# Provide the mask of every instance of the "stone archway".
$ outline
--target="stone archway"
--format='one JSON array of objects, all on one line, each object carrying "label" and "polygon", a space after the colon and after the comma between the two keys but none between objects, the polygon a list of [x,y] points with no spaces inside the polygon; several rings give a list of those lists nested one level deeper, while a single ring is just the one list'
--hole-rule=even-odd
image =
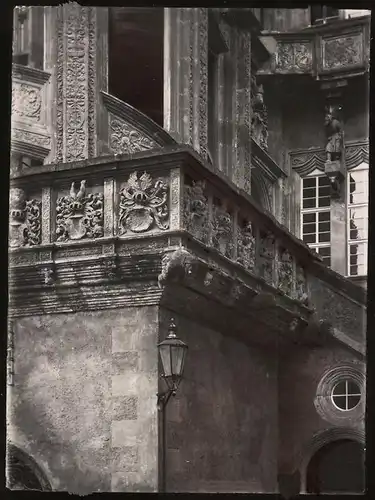
[{"label": "stone archway", "polygon": [[50,491],[52,489],[50,484],[44,473],[36,462],[26,453],[14,445],[8,445],[7,449],[6,472],[6,477],[7,487],[12,490],[27,490]]},{"label": "stone archway", "polygon": [[358,441],[346,439],[341,439],[327,444],[318,450],[309,462],[306,473],[306,493],[363,493],[365,489],[364,470],[364,450],[362,445]]}]

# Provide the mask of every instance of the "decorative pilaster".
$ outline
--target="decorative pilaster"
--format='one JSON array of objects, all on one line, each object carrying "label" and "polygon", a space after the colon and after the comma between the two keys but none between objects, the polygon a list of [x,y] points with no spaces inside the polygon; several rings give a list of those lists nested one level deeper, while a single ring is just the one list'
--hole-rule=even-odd
[{"label": "decorative pilaster", "polygon": [[55,131],[54,157],[56,162],[63,162],[76,161],[100,155],[106,140],[106,130],[104,126],[106,113],[103,107],[100,115],[98,107],[101,103],[100,90],[107,91],[107,48],[106,39],[108,35],[107,16],[107,8],[83,7],[76,3],[70,3],[59,7],[53,13],[55,20],[56,31],[49,36],[57,35],[56,46],[56,69],[54,73],[56,110],[55,121],[51,124]]},{"label": "decorative pilaster", "polygon": [[190,8],[188,9],[165,9],[164,67],[164,127],[178,142],[192,145],[197,152],[206,160],[207,154],[207,79],[208,33],[208,17],[206,8]]}]

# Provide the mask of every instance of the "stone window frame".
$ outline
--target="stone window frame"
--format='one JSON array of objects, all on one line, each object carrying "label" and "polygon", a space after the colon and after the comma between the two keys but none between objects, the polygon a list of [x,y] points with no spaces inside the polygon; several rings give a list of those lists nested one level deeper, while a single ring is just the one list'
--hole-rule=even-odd
[{"label": "stone window frame", "polygon": [[[300,192],[301,206],[300,229],[300,234],[303,241],[303,215],[312,213],[316,214],[326,212],[330,213],[329,221],[331,224],[331,204],[325,207],[305,208],[303,206],[303,196],[304,180],[314,178],[324,178],[325,174],[319,170],[315,169],[310,173],[302,177],[301,178]],[[323,242],[307,243],[309,247],[313,249],[319,254],[321,249],[325,249],[329,248],[331,250],[331,241],[327,242]],[[329,255],[330,256],[320,255],[325,263],[330,267],[331,259],[331,251]],[[318,222],[316,219],[316,225],[318,226]],[[316,235],[319,233],[317,231]]]},{"label": "stone window frame", "polygon": [[[365,379],[365,374],[359,367],[350,365],[341,365],[330,369],[323,374],[318,384],[314,401],[315,408],[320,416],[325,420],[337,426],[344,426],[364,419],[365,411],[366,388]],[[337,383],[347,379],[351,380],[357,384],[360,389],[361,394],[361,398],[357,406],[349,410],[343,410],[338,408],[334,403],[332,399],[332,392]]]},{"label": "stone window frame", "polygon": [[[353,172],[367,171],[368,175],[367,180],[367,194],[369,187],[369,166],[368,162],[364,161],[363,162],[352,168],[348,171],[347,176],[347,246],[347,277],[362,277],[367,276],[367,267],[368,235],[368,217],[369,219],[368,210],[369,204],[367,195],[367,203],[350,203],[350,177]],[[357,208],[367,208],[367,217],[366,238],[354,239],[350,239],[350,210]],[[350,256],[351,258],[350,247],[356,245],[363,245],[364,249],[364,264],[365,272],[357,274],[351,274],[350,269]]]}]

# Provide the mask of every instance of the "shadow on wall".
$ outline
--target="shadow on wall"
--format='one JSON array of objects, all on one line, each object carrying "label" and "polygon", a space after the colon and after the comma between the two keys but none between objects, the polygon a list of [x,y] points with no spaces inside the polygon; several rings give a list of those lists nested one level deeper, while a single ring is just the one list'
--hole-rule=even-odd
[{"label": "shadow on wall", "polygon": [[6,487],[12,490],[27,490],[50,491],[52,490],[51,486],[44,473],[40,467],[29,455],[12,444],[10,444],[7,449],[6,472]]}]

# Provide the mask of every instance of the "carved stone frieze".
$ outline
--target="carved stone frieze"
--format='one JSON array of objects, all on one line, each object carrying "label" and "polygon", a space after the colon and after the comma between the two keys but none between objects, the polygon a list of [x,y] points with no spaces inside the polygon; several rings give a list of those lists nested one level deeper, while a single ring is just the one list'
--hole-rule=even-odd
[{"label": "carved stone frieze", "polygon": [[324,70],[328,70],[361,64],[363,61],[363,37],[362,33],[347,36],[343,36],[332,38],[322,38],[322,60]]},{"label": "carved stone frieze", "polygon": [[233,230],[233,219],[231,214],[222,206],[213,205],[211,227],[212,246],[228,258],[233,258],[234,241]]},{"label": "carved stone frieze", "polygon": [[139,176],[137,172],[130,173],[128,180],[120,193],[119,216],[119,229],[120,235],[125,234],[128,230],[134,233],[142,233],[151,229],[155,226],[163,231],[169,228],[168,186],[165,180],[161,179],[155,180],[146,172]]},{"label": "carved stone frieze", "polygon": [[278,287],[286,294],[290,296],[292,295],[294,278],[293,265],[293,258],[291,254],[287,249],[283,248],[279,248],[279,256],[277,268],[278,272]]},{"label": "carved stone frieze", "polygon": [[248,271],[253,271],[255,266],[256,242],[255,236],[253,232],[253,227],[251,221],[245,221],[247,222],[237,228],[237,262],[244,266]]},{"label": "carved stone frieze", "polygon": [[312,69],[312,46],[311,42],[279,42],[277,46],[276,59],[276,70],[287,72],[287,71],[294,72],[304,72]]},{"label": "carved stone frieze", "polygon": [[199,147],[200,153],[203,158],[207,158],[207,131],[208,109],[207,89],[208,75],[208,15],[207,8],[199,8],[199,53],[199,78],[200,84],[199,107]]},{"label": "carved stone frieze", "polygon": [[129,124],[120,119],[110,115],[110,149],[116,154],[133,154],[139,152],[160,147],[156,142]]},{"label": "carved stone frieze", "polygon": [[41,93],[40,89],[24,83],[13,82],[12,95],[12,105],[11,109],[12,115],[12,120],[16,119],[31,119],[34,121],[40,121],[41,113]]},{"label": "carved stone frieze", "polygon": [[272,285],[274,283],[273,272],[273,265],[275,257],[275,236],[270,232],[260,234],[259,249],[259,256],[257,264],[257,269],[259,274],[267,283]]},{"label": "carved stone frieze", "polygon": [[259,146],[265,150],[267,150],[268,146],[268,118],[267,109],[264,102],[263,95],[263,86],[257,84],[255,76],[252,76],[251,87],[251,104],[252,110],[251,131],[251,135],[254,140]]},{"label": "carved stone frieze", "polygon": [[208,233],[207,229],[208,217],[208,200],[205,191],[205,183],[202,181],[193,181],[191,185],[184,185],[183,217],[185,229],[191,233],[195,237],[204,243],[208,243]]},{"label": "carved stone frieze", "polygon": [[49,149],[51,148],[51,138],[47,135],[40,134],[33,131],[33,132],[17,128],[12,128],[11,135],[12,142],[16,140],[32,144],[33,145],[38,146],[42,148]]},{"label": "carved stone frieze", "polygon": [[74,181],[72,184],[69,195],[58,198],[56,205],[56,237],[57,241],[79,240],[86,238],[97,238],[103,236],[103,193],[86,193],[86,181],[82,179],[79,190],[76,190]]},{"label": "carved stone frieze", "polygon": [[41,201],[33,199],[27,201],[25,193],[22,189],[16,188],[10,189],[9,232],[9,245],[11,248],[25,246],[33,246],[41,243]]},{"label": "carved stone frieze", "polygon": [[103,268],[104,272],[109,279],[112,280],[116,279],[118,277],[119,269],[119,264],[118,260],[119,260],[117,255],[107,257],[103,259],[102,260],[101,264]]}]

